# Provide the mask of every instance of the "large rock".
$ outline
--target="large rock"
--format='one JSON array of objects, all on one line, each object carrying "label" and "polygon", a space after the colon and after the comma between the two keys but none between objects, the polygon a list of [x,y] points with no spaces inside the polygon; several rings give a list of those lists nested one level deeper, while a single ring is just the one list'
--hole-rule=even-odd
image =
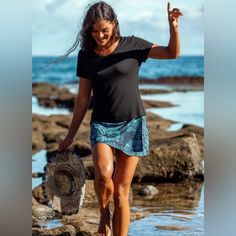
[{"label": "large rock", "polygon": [[58,86],[48,83],[33,83],[32,86],[32,94],[36,96],[38,99],[38,101],[41,106],[50,107],[64,107],[70,109],[68,110],[73,110],[74,105],[75,95],[70,92],[67,88],[59,88]]},{"label": "large rock", "polygon": [[201,153],[201,157],[202,161],[204,158],[204,154],[205,156],[204,151],[204,128],[194,125],[188,124],[184,124],[182,128],[179,132],[179,133],[183,133],[182,134],[191,132],[195,133],[195,134],[197,138],[199,147]]},{"label": "large rock", "polygon": [[[32,94],[37,97],[39,104],[40,105],[46,107],[53,107],[66,108],[70,110],[71,111],[73,111],[75,103],[76,95],[70,92],[69,89],[65,88],[61,88],[55,85],[48,83],[33,83],[32,86]],[[89,109],[91,109],[93,104],[93,96],[91,95],[90,103],[89,105]]]},{"label": "large rock", "polygon": [[[49,151],[53,151],[57,149],[59,142],[63,140],[67,134],[72,118],[72,114],[68,115],[58,115],[46,116],[34,114],[32,116],[32,153],[35,153],[40,150],[45,149]],[[77,152],[80,156],[89,155],[91,152],[89,140],[90,132],[90,128],[89,124],[91,115],[91,111],[89,109],[75,137],[71,148]]]},{"label": "large rock", "polygon": [[141,181],[178,181],[186,179],[192,179],[196,176],[200,176],[203,175],[203,169],[201,157],[197,139],[195,133],[189,133],[181,136],[169,139],[153,141],[150,150],[150,155],[143,157],[139,162],[135,174],[134,179]]},{"label": "large rock", "polygon": [[180,129],[176,131],[167,131],[168,128],[173,124],[178,123],[171,120],[165,119],[162,117],[157,115],[150,112],[146,112],[147,116],[147,124],[150,142],[150,147],[152,148],[153,144],[155,147],[157,139],[158,140],[164,140],[177,137],[181,135],[188,134],[192,132],[196,135],[198,143],[201,153],[201,158],[203,161],[204,157],[204,128],[196,125],[188,124],[184,124],[181,129]]}]

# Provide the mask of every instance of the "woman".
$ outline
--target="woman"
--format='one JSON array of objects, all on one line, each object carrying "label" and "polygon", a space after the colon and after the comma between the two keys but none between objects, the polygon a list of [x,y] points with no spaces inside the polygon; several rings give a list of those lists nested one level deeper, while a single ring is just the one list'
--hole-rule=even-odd
[{"label": "woman", "polygon": [[[97,195],[100,207],[100,221],[98,231],[98,235],[109,235],[108,231],[113,231],[113,236],[127,236],[130,219],[129,198],[130,187],[139,158],[148,154],[148,133],[146,123],[146,116],[140,96],[138,86],[138,71],[141,63],[146,61],[147,58],[166,59],[175,58],[179,55],[180,47],[178,27],[178,17],[183,14],[176,8],[170,11],[170,3],[167,7],[170,30],[170,39],[167,47],[157,45],[140,38],[133,36],[121,37],[117,18],[111,6],[102,1],[91,5],[85,16],[80,34],[81,49],[78,55],[77,74],[80,78],[79,83],[79,91],[76,101],[72,121],[67,136],[59,145],[58,149],[61,151],[66,150],[72,143],[75,135],[83,119],[89,104],[91,92],[93,88],[93,110],[90,125],[91,129],[90,138],[92,149],[92,154],[95,171],[94,187]],[[111,225],[111,214],[109,208],[109,202],[113,196],[114,202],[114,212]],[[113,156],[115,153],[116,159],[115,171],[113,164]]]}]

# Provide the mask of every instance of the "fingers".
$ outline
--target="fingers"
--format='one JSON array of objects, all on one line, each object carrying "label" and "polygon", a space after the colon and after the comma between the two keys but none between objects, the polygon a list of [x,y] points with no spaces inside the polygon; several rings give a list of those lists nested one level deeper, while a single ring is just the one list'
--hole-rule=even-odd
[{"label": "fingers", "polygon": [[63,144],[65,143],[60,143],[58,147],[58,151],[66,151],[68,146],[68,145]]},{"label": "fingers", "polygon": [[169,16],[171,19],[171,17],[178,18],[179,16],[183,16],[184,15],[180,12],[173,12],[175,13],[171,13]]},{"label": "fingers", "polygon": [[178,22],[179,15],[180,16],[184,15],[178,10],[180,9],[174,9],[176,10],[173,9],[169,15],[169,17],[168,15],[169,19],[171,22],[175,20],[175,18]]},{"label": "fingers", "polygon": [[168,2],[167,5],[167,11],[169,15],[170,12],[170,2]]},{"label": "fingers", "polygon": [[179,17],[180,15],[183,16],[183,15],[179,8],[173,8],[171,11],[170,6],[170,2],[168,2],[167,5],[167,11],[169,16],[171,17],[172,16]]},{"label": "fingers", "polygon": [[67,136],[64,140],[59,143],[58,147],[58,151],[67,151],[69,146],[72,144],[73,140],[73,138],[68,137]]},{"label": "fingers", "polygon": [[65,148],[63,146],[59,145],[58,147],[58,151],[65,151]]},{"label": "fingers", "polygon": [[171,13],[173,14],[182,15],[183,15],[181,11],[179,10],[181,9],[175,8],[174,8]]}]

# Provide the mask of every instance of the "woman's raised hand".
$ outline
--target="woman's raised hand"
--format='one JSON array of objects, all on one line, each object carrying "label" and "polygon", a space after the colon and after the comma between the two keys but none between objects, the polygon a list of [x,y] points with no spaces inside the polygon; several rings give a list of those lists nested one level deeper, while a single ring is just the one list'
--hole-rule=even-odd
[{"label": "woman's raised hand", "polygon": [[167,6],[168,18],[170,26],[176,28],[178,27],[179,20],[179,16],[183,16],[182,11],[181,13],[180,9],[176,8],[173,8],[171,11],[170,6],[170,2],[168,2]]}]

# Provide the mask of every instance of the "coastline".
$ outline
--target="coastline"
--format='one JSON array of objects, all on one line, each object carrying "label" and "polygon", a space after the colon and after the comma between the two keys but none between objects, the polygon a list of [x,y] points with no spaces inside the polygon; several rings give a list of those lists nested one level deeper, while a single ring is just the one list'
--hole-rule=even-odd
[{"label": "coastline", "polygon": [[[139,186],[141,183],[153,185],[153,181],[160,183],[178,183],[191,182],[193,186],[195,182],[202,186],[204,177],[204,173],[201,164],[204,159],[204,128],[196,125],[186,124],[177,130],[173,131],[167,131],[170,127],[178,122],[164,118],[156,114],[147,111],[147,123],[150,139],[150,157],[142,160],[137,170],[133,183]],[[49,109],[53,108],[58,109],[62,108],[69,111],[69,114],[53,115],[48,116],[35,114],[32,115],[32,153],[34,154],[44,150],[50,153],[57,147],[57,144],[65,134],[72,117],[71,112],[73,105],[75,95],[66,88],[44,83],[39,84],[33,83],[33,94],[38,100],[40,105]],[[91,115],[91,105],[87,112],[76,137],[72,149],[81,156],[87,171],[87,198],[94,199],[94,194],[91,183],[93,176],[91,153],[89,142],[89,122]],[[189,149],[190,143],[194,143],[199,147],[194,152],[194,158],[189,155],[191,165],[193,165],[192,173],[188,173],[183,168],[181,176],[179,170],[176,165],[171,167],[172,171],[168,170],[169,163],[162,158],[161,155],[167,142],[171,150],[171,147],[176,148],[180,145],[186,145]],[[66,225],[73,225],[74,221],[80,222],[84,212],[85,215],[90,212],[87,218],[87,222],[82,221],[88,228],[88,232],[92,233],[97,226],[97,217],[93,218],[97,213],[97,208],[88,203],[86,212],[86,203],[82,208],[81,216],[65,217],[62,221]],[[174,92],[184,93],[195,90],[197,86],[185,83],[183,84],[178,83],[178,87],[172,83],[169,90],[158,89],[140,90],[140,93],[144,95],[151,94],[170,94]],[[175,107],[175,105],[167,101],[161,101],[143,100],[145,110],[152,108],[168,108]],[[132,211],[132,220],[136,220],[150,215],[152,211],[148,211],[142,210],[141,212],[134,208]],[[33,231],[39,235],[43,235],[48,229],[44,229],[35,226],[42,224],[39,219],[34,219],[32,223]],[[156,160],[162,160],[163,164],[160,169],[154,168],[150,171],[145,170],[145,165],[154,165]],[[34,193],[41,190],[39,186],[33,189],[33,197],[36,202],[40,204],[40,198]],[[198,85],[197,90],[204,91],[203,83]],[[176,154],[169,152],[169,157],[174,156]],[[35,176],[41,176],[40,173],[34,173]],[[63,232],[67,230],[72,230],[64,227]],[[199,200],[200,192],[198,189],[198,202]],[[78,232],[78,224],[76,229],[75,225],[73,226]],[[158,202],[162,195],[159,195]],[[162,151],[158,150],[162,146]],[[136,193],[134,197],[139,197]],[[141,205],[146,203],[144,200]],[[197,161],[198,164],[192,164]],[[175,174],[178,173],[178,178]]]}]

